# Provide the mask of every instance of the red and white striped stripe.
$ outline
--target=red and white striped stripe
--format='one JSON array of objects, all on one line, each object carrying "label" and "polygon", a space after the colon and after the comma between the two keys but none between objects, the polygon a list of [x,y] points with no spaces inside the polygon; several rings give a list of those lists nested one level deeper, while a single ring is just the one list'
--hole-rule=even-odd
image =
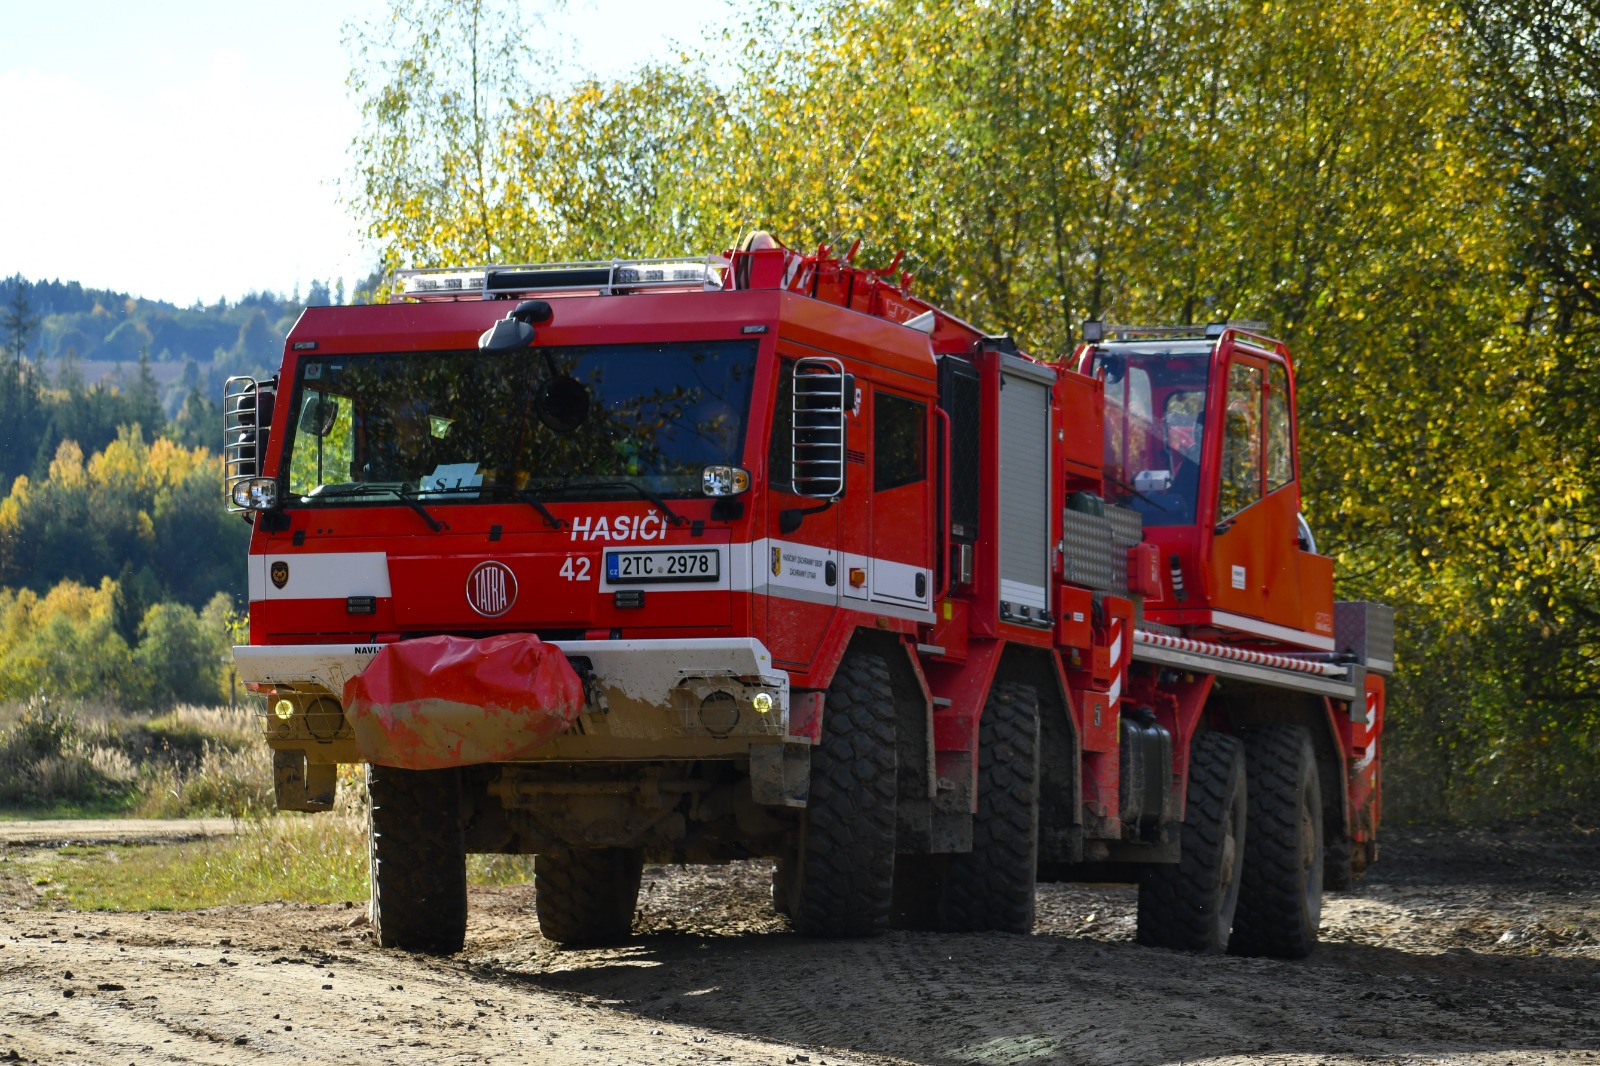
[{"label": "red and white striped stripe", "polygon": [[1136,629],[1133,636],[1134,643],[1210,656],[1227,660],[1321,676],[1345,676],[1349,668],[1341,664],[1313,661],[1286,655],[1251,650]]}]

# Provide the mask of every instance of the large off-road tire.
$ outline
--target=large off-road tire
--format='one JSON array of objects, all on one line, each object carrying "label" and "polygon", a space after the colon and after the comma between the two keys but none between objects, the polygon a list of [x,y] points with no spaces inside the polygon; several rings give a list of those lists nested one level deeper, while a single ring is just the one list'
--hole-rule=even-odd
[{"label": "large off-road tire", "polygon": [[1138,892],[1137,939],[1140,944],[1204,954],[1220,954],[1227,950],[1239,897],[1248,828],[1245,751],[1238,739],[1212,731],[1196,732],[1191,746],[1185,816],[1181,836],[1181,855],[1179,863],[1145,867]]},{"label": "large off-road tire", "polygon": [[461,813],[461,783],[458,769],[419,771],[367,765],[367,781],[370,799],[369,837],[370,851],[371,923],[380,946],[448,955],[463,948],[467,915],[465,841]]},{"label": "large off-road tire", "polygon": [[1249,802],[1248,826],[1239,902],[1229,949],[1233,954],[1303,959],[1315,948],[1320,918],[1324,871],[1321,789],[1310,732],[1297,725],[1276,725],[1254,728],[1245,734]]},{"label": "large off-road tire", "polygon": [[1038,850],[1039,775],[1039,701],[1034,687],[1011,682],[999,683],[990,694],[980,720],[977,807],[973,824],[973,847],[969,853],[950,855],[945,875],[944,928],[950,931],[995,931],[1025,934],[1033,929]]},{"label": "large off-road tire", "polygon": [[1353,867],[1354,845],[1347,833],[1342,831],[1330,835],[1324,825],[1325,843],[1323,886],[1326,891],[1346,892],[1353,889],[1357,880]]},{"label": "large off-road tire", "polygon": [[896,828],[897,766],[894,700],[887,663],[876,654],[847,653],[827,693],[820,741],[812,751],[809,801],[799,827],[796,858],[786,871],[790,898],[787,910],[796,932],[822,937],[868,936],[883,931],[888,925],[892,892]]},{"label": "large off-road tire", "polygon": [[630,934],[642,878],[643,850],[627,848],[604,848],[596,849],[571,849],[558,853],[541,853],[534,856],[535,910],[542,935],[555,942],[572,946],[610,944],[626,940]]}]

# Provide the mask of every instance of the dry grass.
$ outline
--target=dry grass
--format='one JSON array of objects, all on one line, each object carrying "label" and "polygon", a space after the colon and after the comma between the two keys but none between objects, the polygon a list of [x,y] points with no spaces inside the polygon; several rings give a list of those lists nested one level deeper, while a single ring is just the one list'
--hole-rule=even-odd
[{"label": "dry grass", "polygon": [[173,818],[221,815],[237,818],[268,815],[274,810],[273,777],[271,751],[261,742],[235,750],[207,740],[204,744],[198,761],[188,765],[178,762],[155,764],[142,775],[141,786],[142,799],[135,812],[140,817]]},{"label": "dry grass", "polygon": [[[359,901],[368,896],[367,831],[368,802],[362,767],[341,766],[335,811],[319,815],[274,814],[271,756],[250,709],[180,707],[155,719],[122,715],[107,707],[63,707],[38,702],[0,708],[0,803],[13,803],[29,814],[77,814],[97,799],[145,817],[229,816],[239,821],[240,831],[235,837],[179,845],[72,848],[29,858],[30,879],[43,901],[89,910],[174,910],[273,900],[316,902]],[[523,884],[532,880],[530,856],[470,856],[468,878],[478,885]],[[94,814],[117,813],[102,806]]]},{"label": "dry grass", "polygon": [[70,814],[87,809],[99,814],[124,812],[167,817],[206,815],[248,816],[272,811],[271,757],[261,739],[252,709],[244,708],[180,706],[156,718],[125,714],[101,704],[62,704],[36,698],[25,703],[0,706],[0,805],[34,814]]}]

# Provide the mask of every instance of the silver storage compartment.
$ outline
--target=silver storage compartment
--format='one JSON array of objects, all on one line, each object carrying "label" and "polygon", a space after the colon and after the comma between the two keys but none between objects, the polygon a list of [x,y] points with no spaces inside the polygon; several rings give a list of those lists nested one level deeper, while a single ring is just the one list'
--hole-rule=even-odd
[{"label": "silver storage compartment", "polygon": [[1334,635],[1336,650],[1353,652],[1359,662],[1371,671],[1382,674],[1392,674],[1395,663],[1394,640],[1394,612],[1392,606],[1368,601],[1337,601],[1334,605]]}]

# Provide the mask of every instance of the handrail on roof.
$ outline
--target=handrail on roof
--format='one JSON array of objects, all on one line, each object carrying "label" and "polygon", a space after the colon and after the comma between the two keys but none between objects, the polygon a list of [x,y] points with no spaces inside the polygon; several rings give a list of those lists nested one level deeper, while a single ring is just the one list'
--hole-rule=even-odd
[{"label": "handrail on roof", "polygon": [[[1269,328],[1268,323],[1260,320],[1237,320],[1197,325],[1146,326],[1132,325],[1100,324],[1101,337],[1099,341],[1091,340],[1091,343],[1136,341],[1144,339],[1157,340],[1186,339],[1216,339],[1226,329],[1266,336]],[[1085,323],[1085,332],[1087,340],[1091,323]]]}]

